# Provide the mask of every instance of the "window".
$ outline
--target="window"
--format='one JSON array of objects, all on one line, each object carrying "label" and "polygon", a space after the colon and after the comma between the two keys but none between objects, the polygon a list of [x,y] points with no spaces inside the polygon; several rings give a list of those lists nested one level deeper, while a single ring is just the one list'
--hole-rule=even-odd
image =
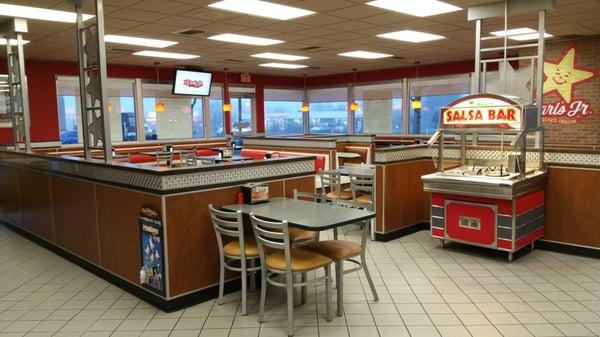
[{"label": "window", "polygon": [[348,133],[348,89],[344,87],[342,88],[337,88],[317,89],[309,91],[310,108],[309,115],[309,133]]},{"label": "window", "polygon": [[264,96],[265,132],[268,135],[282,135],[303,134],[303,114],[301,110],[302,102],[302,90],[280,89],[264,89]]},{"label": "window", "polygon": [[[111,137],[112,141],[137,141],[137,129],[133,89],[134,83],[132,79],[114,79],[110,78],[107,83],[108,102],[107,102],[110,121]],[[57,78],[57,94],[60,130],[60,136],[61,144],[73,144],[82,143],[81,112],[80,108],[79,83],[78,77],[61,76]]]},{"label": "window", "polygon": [[176,96],[171,93],[172,86],[169,84],[153,84],[145,83],[142,85],[143,93],[143,105],[145,125],[145,140],[181,139],[204,138],[204,130],[203,101],[202,97]]},{"label": "window", "polygon": [[354,94],[360,109],[355,111],[354,120],[354,129],[355,133],[402,133],[402,83],[387,83],[385,84],[363,85],[355,87]]},{"label": "window", "polygon": [[224,124],[223,101],[222,94],[223,96],[223,91],[222,87],[217,85],[214,82],[211,87],[211,92],[208,98],[208,103],[210,115],[210,119],[211,137],[216,138],[221,138],[225,136]]},{"label": "window", "polygon": [[[454,100],[467,95],[470,91],[470,79],[468,75],[463,75],[434,79],[422,79],[410,82],[410,90],[411,100],[409,116],[409,134],[431,134],[435,132],[439,125],[439,119],[440,109]],[[411,101],[421,99],[421,109],[413,109]]]},{"label": "window", "polygon": [[0,128],[7,128],[12,127],[12,120],[9,114],[9,97],[10,97],[8,85],[8,75],[0,75]]},{"label": "window", "polygon": [[231,128],[232,132],[238,132],[240,131],[244,133],[251,132],[253,127],[253,117],[252,119],[253,111],[254,87],[238,87],[231,86],[229,87],[231,110]]}]

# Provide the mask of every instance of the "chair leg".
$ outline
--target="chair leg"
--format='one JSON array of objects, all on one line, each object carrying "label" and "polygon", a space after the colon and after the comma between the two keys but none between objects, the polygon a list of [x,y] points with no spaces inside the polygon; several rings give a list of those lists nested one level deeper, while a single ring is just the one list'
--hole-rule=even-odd
[{"label": "chair leg", "polygon": [[337,297],[337,316],[343,316],[343,260],[340,260],[336,262],[336,277]]},{"label": "chair leg", "polygon": [[[301,297],[300,302],[301,304],[305,304],[307,301],[307,286],[303,286],[302,288],[301,286]],[[301,281],[302,283],[306,283],[307,281],[307,273],[305,272],[303,273],[301,273]]]},{"label": "chair leg", "polygon": [[368,282],[372,292],[373,298],[374,296],[374,301],[378,301],[379,300],[377,292],[372,279],[369,271],[367,265],[364,250],[361,256],[361,265],[365,273]]},{"label": "chair leg", "polygon": [[287,287],[286,285],[287,299],[287,303],[288,325],[288,336],[293,336],[294,332],[294,321],[293,317],[294,297],[294,286],[293,288],[294,278],[293,273],[286,275]]},{"label": "chair leg", "polygon": [[[252,271],[251,273],[250,271],[250,280],[249,285],[250,291],[253,291],[253,293],[256,289],[256,271]],[[256,259],[254,258],[250,259],[249,260],[249,264],[252,269],[256,267]]]},{"label": "chair leg", "polygon": [[326,320],[329,322],[333,321],[332,320],[332,312],[331,314],[332,300],[331,291],[332,286],[331,265],[332,264],[328,264],[325,268],[326,284],[325,290],[326,302]]},{"label": "chair leg", "polygon": [[246,259],[242,259],[241,262],[241,283],[242,299],[241,303],[242,309],[241,307],[242,314],[243,316],[247,315],[247,275],[248,275],[246,266],[247,262]]},{"label": "chair leg", "polygon": [[224,304],[223,303],[224,289],[224,285],[225,263],[224,258],[225,257],[221,256],[220,266],[220,270],[219,289],[219,297],[217,303],[220,305]]},{"label": "chair leg", "polygon": [[261,268],[261,290],[260,299],[259,318],[259,322],[262,323],[264,322],[264,313],[266,300],[267,286],[267,275],[266,271],[263,266],[263,268]]}]

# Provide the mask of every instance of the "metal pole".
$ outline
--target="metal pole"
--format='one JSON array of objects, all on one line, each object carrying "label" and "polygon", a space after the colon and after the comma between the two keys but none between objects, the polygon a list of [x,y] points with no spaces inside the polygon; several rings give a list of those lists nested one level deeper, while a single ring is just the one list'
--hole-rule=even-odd
[{"label": "metal pole", "polygon": [[543,92],[544,70],[545,30],[545,21],[546,11],[542,9],[538,13],[538,30],[539,34],[538,41],[537,76],[536,80],[537,84],[536,102],[537,106],[537,126],[540,128],[536,138],[536,144],[540,151],[539,165],[542,169],[544,160],[544,135],[542,115],[543,107]]},{"label": "metal pole", "polygon": [[480,55],[481,47],[482,20],[477,18],[476,23],[476,28],[475,51],[475,70],[474,75],[477,83],[476,88],[476,93],[481,93],[481,76],[480,72],[481,54]]},{"label": "metal pole", "polygon": [[[27,152],[31,152],[30,125],[28,94],[28,87],[26,77],[24,56],[22,34],[20,33],[16,33],[17,49],[18,64],[19,72],[19,84],[21,99],[22,116],[23,130],[24,134],[21,136],[24,136],[25,148]],[[7,38],[7,45],[11,44]]]},{"label": "metal pole", "polygon": [[14,151],[19,151],[20,150],[17,127],[18,125],[18,114],[16,105],[14,101],[15,94],[14,89],[14,82],[12,70],[13,66],[12,64],[13,60],[12,55],[12,48],[9,36],[4,36],[7,42],[6,46],[7,68],[8,78],[9,98],[8,102],[9,102],[10,111],[12,114],[13,141]]},{"label": "metal pole", "polygon": [[85,43],[86,45],[84,30],[85,29],[82,17],[82,8],[80,0],[74,3],[77,14],[76,21],[76,30],[78,50],[80,94],[80,99],[81,121],[82,128],[81,132],[84,151],[84,158],[87,160],[91,159],[90,137],[88,129],[89,121],[89,116],[87,108],[87,94],[85,88],[87,84],[86,81],[86,75],[85,64],[87,63],[86,56],[84,49]]},{"label": "metal pole", "polygon": [[107,81],[106,53],[104,37],[104,21],[103,0],[96,0],[96,17],[98,52],[98,63],[100,71],[101,95],[100,101],[103,120],[103,137],[102,142],[103,142],[105,162],[112,162],[112,147],[110,127],[110,114],[108,108],[108,102],[107,89],[106,85]]}]

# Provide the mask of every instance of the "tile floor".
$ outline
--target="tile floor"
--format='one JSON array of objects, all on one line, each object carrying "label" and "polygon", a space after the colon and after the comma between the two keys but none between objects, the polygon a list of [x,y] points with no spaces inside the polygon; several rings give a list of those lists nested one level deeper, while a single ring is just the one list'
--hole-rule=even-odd
[{"label": "tile floor", "polygon": [[[310,288],[308,303],[295,309],[295,336],[345,337],[462,336],[490,337],[563,336],[600,336],[600,260],[567,255],[539,250],[526,254],[509,264],[504,254],[453,244],[443,249],[423,231],[386,243],[369,243],[368,257],[380,299],[377,303],[373,302],[364,275],[354,273],[345,276],[345,315],[327,323],[324,318],[324,288],[320,285]],[[218,307],[213,300],[173,313],[162,312],[14,233],[0,225],[0,336],[135,336],[286,337],[286,316],[283,292],[274,289],[269,291],[265,324],[257,324],[257,293],[250,297],[250,314],[244,317],[239,314],[239,293],[228,295],[225,304]]]}]

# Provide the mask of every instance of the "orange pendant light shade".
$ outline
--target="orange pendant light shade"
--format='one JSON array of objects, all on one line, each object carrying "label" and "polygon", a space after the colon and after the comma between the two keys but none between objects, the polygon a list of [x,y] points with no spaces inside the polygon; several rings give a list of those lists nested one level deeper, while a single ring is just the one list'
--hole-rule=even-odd
[{"label": "orange pendant light shade", "polygon": [[226,112],[231,112],[231,104],[227,103],[226,103],[224,104],[223,105],[223,111]]},{"label": "orange pendant light shade", "polygon": [[301,107],[301,111],[304,112],[309,112],[310,108],[308,103],[303,103]]},{"label": "orange pendant light shade", "polygon": [[352,104],[351,102],[350,109],[353,111],[359,110],[360,108],[359,104],[357,102],[353,102]]},{"label": "orange pendant light shade", "polygon": [[166,109],[166,107],[165,103],[161,102],[157,102],[155,105],[155,110],[157,113],[161,113],[165,111]]}]

